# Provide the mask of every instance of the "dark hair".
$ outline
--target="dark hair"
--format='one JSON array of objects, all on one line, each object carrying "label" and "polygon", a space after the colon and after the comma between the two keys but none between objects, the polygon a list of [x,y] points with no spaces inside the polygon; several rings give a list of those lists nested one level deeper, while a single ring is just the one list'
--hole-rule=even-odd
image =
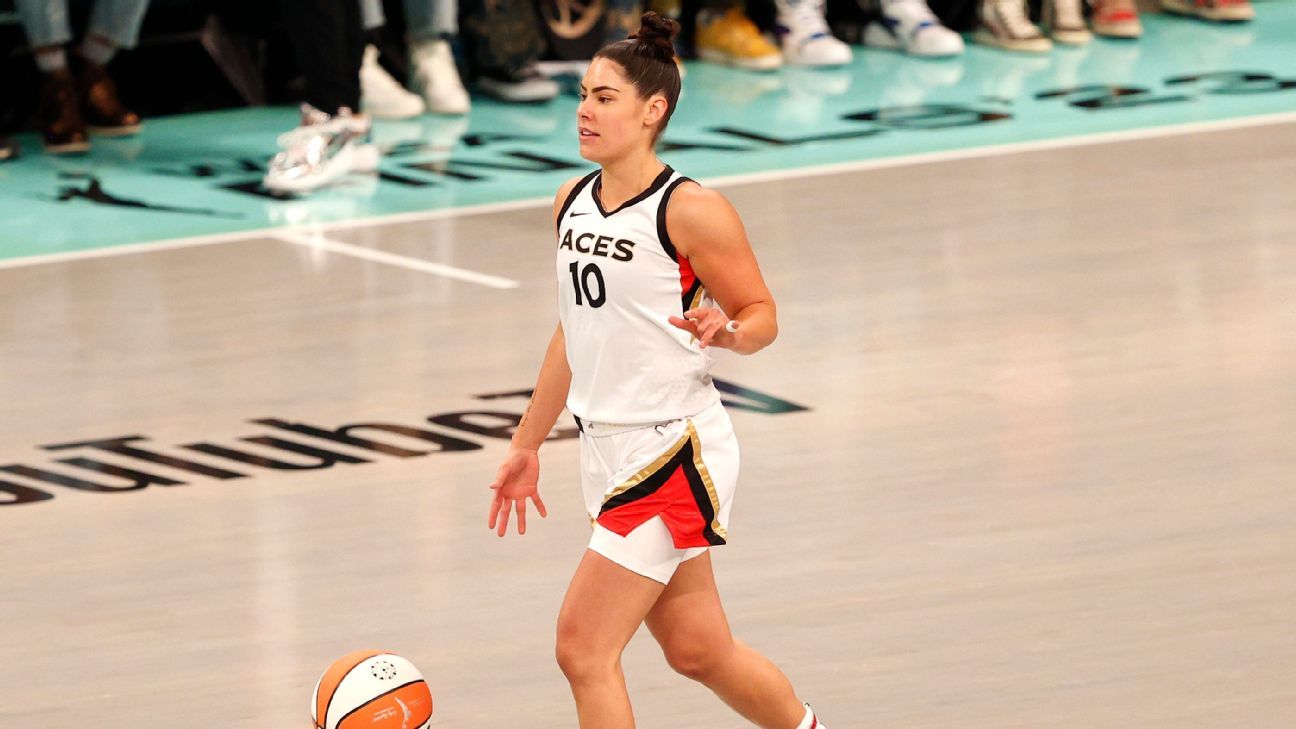
[{"label": "dark hair", "polygon": [[654,140],[663,132],[677,104],[681,86],[679,69],[675,62],[675,53],[672,40],[680,28],[679,22],[650,11],[643,14],[639,30],[624,40],[612,43],[604,47],[595,54],[595,58],[605,58],[619,64],[641,98],[647,98],[659,93],[666,98],[668,106]]}]

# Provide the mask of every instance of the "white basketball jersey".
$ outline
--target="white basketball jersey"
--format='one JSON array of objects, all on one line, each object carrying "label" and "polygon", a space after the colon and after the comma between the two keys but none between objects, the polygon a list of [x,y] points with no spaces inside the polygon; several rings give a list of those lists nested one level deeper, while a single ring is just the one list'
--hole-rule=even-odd
[{"label": "white basketball jersey", "polygon": [[600,171],[581,179],[564,203],[557,220],[558,237],[557,264],[559,311],[572,378],[567,403],[569,410],[582,420],[624,424],[652,423],[688,417],[701,411],[720,399],[709,374],[713,359],[688,333],[671,325],[667,319],[709,301],[688,260],[677,253],[666,230],[665,219],[668,198],[678,185],[689,180],[668,167],[644,191],[611,212],[604,210],[599,199]]}]

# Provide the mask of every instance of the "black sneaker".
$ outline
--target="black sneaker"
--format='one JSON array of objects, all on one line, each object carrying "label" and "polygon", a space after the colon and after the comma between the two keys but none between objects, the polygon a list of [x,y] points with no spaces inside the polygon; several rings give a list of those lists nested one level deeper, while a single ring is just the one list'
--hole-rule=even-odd
[{"label": "black sneaker", "polygon": [[506,102],[538,102],[550,100],[560,92],[557,82],[543,76],[533,64],[518,70],[502,70],[484,71],[478,76],[477,85],[484,93]]}]

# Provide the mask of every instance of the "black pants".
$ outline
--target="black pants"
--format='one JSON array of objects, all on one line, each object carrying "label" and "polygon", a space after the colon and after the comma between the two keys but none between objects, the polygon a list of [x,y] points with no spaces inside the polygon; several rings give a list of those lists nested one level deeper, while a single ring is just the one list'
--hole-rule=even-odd
[{"label": "black pants", "polygon": [[497,76],[517,71],[537,61],[547,48],[540,26],[541,21],[531,0],[459,0],[460,33],[467,55],[469,68],[473,76]]},{"label": "black pants", "polygon": [[331,116],[342,107],[358,110],[360,102],[359,74],[365,45],[365,37],[358,0],[280,0],[281,13],[297,62],[306,82],[306,102]]}]

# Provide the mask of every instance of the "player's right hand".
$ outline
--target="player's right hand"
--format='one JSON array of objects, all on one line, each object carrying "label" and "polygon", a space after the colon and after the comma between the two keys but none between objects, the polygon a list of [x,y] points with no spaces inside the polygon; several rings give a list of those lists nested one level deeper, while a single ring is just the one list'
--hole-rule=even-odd
[{"label": "player's right hand", "polygon": [[526,534],[526,501],[529,497],[534,503],[541,518],[547,517],[547,511],[538,492],[539,460],[537,451],[518,449],[511,449],[498,470],[494,481],[490,486],[494,493],[489,512],[488,526],[502,538],[506,533],[511,511],[516,511],[518,535]]}]

